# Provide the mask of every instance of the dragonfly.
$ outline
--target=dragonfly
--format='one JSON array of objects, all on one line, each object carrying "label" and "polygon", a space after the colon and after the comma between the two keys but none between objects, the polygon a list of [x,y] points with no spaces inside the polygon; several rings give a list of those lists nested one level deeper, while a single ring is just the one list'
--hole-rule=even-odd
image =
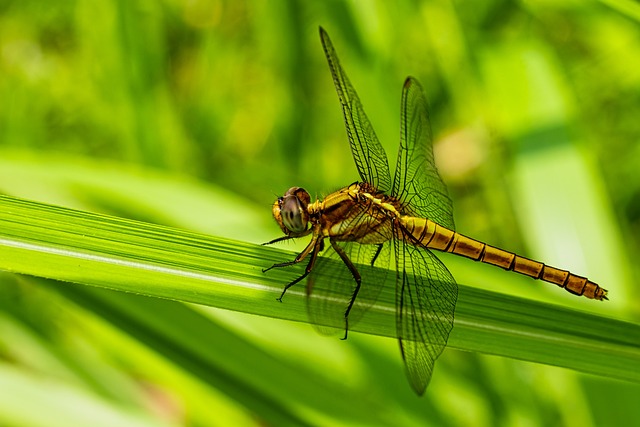
[{"label": "dragonfly", "polygon": [[[427,101],[420,83],[411,76],[404,81],[401,100],[401,135],[395,170],[392,180],[386,153],[378,139],[358,96],[341,65],[328,34],[320,27],[320,38],[342,109],[351,151],[361,180],[328,195],[322,200],[311,201],[310,195],[304,188],[292,187],[272,205],[272,213],[284,235],[265,244],[309,236],[311,241],[293,260],[275,264],[265,270],[292,266],[308,259],[304,273],[285,286],[278,300],[281,301],[288,289],[306,278],[307,307],[311,322],[320,332],[328,333],[344,328],[345,338],[349,329],[375,302],[383,287],[393,259],[396,289],[396,332],[407,377],[415,392],[422,396],[430,380],[435,362],[445,348],[453,326],[458,289],[453,276],[432,250],[452,253],[557,285],[573,294],[597,300],[607,300],[607,291],[586,278],[498,248],[455,232],[452,201],[435,165]],[[328,282],[316,286],[321,277]]]}]

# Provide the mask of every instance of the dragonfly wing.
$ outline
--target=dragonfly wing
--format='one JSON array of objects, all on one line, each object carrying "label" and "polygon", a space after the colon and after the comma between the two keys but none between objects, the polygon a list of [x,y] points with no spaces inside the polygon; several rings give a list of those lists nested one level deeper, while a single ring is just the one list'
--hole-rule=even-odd
[{"label": "dragonfly wing", "polygon": [[[356,282],[350,270],[333,247],[329,244],[322,256],[318,258],[316,265],[308,280],[307,287],[308,292],[307,305],[309,317],[316,330],[325,335],[332,335],[338,332],[344,332],[346,326],[345,313],[356,288]],[[349,327],[353,326],[375,302],[385,282],[388,270],[390,251],[389,241],[379,249],[378,245],[365,245],[353,242],[333,242],[348,258],[356,268],[361,277],[361,286],[349,315]]]},{"label": "dragonfly wing", "polygon": [[412,386],[419,395],[423,394],[430,380],[435,361],[444,349],[453,326],[454,314],[457,297],[457,285],[452,275],[439,259],[428,250],[414,246],[404,241],[394,240],[397,263],[396,306],[396,318],[397,333],[407,375]]},{"label": "dragonfly wing", "polygon": [[421,86],[415,78],[409,77],[404,84],[401,105],[401,137],[393,185],[392,194],[397,197],[405,208],[407,213],[417,216],[430,219],[447,228],[454,230],[453,209],[452,202],[448,195],[446,186],[439,175],[434,161],[432,137],[429,119],[427,101]]},{"label": "dragonfly wing", "polygon": [[347,133],[355,163],[361,178],[365,182],[372,184],[378,189],[388,193],[391,189],[391,180],[387,156],[375,133],[373,128],[365,113],[358,96],[341,66],[328,34],[320,27],[320,36],[339,99],[342,106]]}]

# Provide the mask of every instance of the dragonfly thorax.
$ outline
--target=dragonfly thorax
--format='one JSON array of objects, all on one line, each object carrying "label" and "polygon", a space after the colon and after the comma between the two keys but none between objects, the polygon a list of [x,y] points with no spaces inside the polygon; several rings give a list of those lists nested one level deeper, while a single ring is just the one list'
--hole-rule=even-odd
[{"label": "dragonfly thorax", "polygon": [[309,221],[308,210],[308,206],[310,202],[310,196],[308,192],[302,188],[298,187],[292,187],[286,192],[284,196],[278,198],[274,203],[272,208],[273,216],[284,233],[289,236],[293,236],[306,232]]}]

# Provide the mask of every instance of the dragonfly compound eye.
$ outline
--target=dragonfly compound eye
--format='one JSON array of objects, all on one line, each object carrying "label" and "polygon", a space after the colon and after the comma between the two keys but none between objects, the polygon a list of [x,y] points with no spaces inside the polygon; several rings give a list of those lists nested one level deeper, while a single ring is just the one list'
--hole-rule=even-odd
[{"label": "dragonfly compound eye", "polygon": [[290,231],[294,233],[302,232],[306,230],[308,221],[307,214],[301,202],[297,197],[291,195],[283,198],[280,211],[282,221],[285,227]]},{"label": "dragonfly compound eye", "polygon": [[273,206],[273,215],[283,232],[288,235],[300,233],[306,231],[308,224],[308,218],[307,207],[310,200],[310,196],[304,189],[297,187],[292,187],[286,192],[284,196],[277,199]]}]

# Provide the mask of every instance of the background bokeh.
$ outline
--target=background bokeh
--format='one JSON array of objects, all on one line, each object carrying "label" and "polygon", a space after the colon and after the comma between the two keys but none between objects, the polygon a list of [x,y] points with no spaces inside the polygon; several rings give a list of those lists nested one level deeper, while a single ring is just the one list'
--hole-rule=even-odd
[{"label": "background bokeh", "polygon": [[[638,322],[640,307],[637,291],[640,221],[640,8],[634,1],[406,1],[259,2],[188,0],[79,0],[62,2],[0,0],[0,193],[61,205],[184,228],[259,244],[281,234],[269,215],[271,202],[293,184],[319,197],[358,179],[348,147],[340,109],[318,37],[318,25],[325,27],[393,165],[398,139],[400,93],[406,75],[420,79],[429,99],[437,164],[454,200],[456,226],[460,232],[592,278],[610,291],[611,301],[599,304],[472,262],[443,257],[460,283],[550,301],[620,319]],[[425,398],[414,397],[404,379],[395,341],[352,334],[347,343],[317,336],[309,326],[201,308],[185,308],[205,315],[233,337],[210,350],[224,359],[236,341],[285,364],[309,366],[331,381],[344,384],[346,397],[361,389],[375,409],[367,413],[361,403],[335,411],[319,387],[307,402],[284,393],[286,382],[304,383],[305,378],[276,378],[263,393],[309,424],[478,425],[593,425],[640,424],[639,386],[556,368],[449,350],[442,355]],[[196,378],[117,324],[56,293],[54,286],[6,274],[0,277],[0,425],[49,425],[53,418],[71,425],[87,418],[108,425],[272,425],[255,402],[261,400],[236,385],[233,393]],[[259,377],[266,368],[247,357],[246,370]]]}]

